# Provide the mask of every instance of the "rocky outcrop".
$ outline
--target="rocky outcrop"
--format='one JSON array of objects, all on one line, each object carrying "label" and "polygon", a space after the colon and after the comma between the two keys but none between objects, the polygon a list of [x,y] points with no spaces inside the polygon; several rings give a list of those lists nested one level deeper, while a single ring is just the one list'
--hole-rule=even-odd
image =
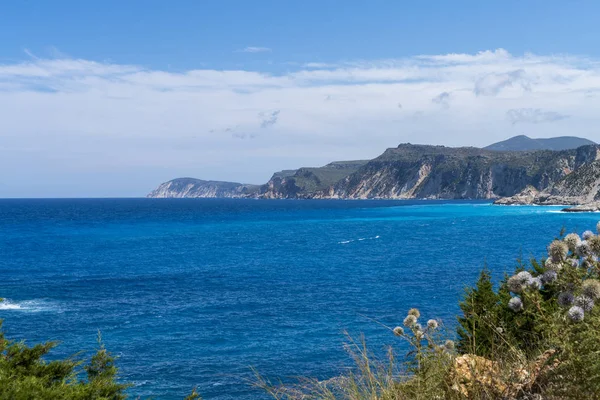
[{"label": "rocky outcrop", "polygon": [[503,141],[495,143],[484,148],[485,150],[502,151],[524,151],[547,150],[562,150],[575,149],[582,146],[593,145],[597,143],[587,139],[571,136],[566,136],[550,138],[530,138],[524,135],[518,135]]},{"label": "rocky outcrop", "polygon": [[156,198],[233,198],[248,197],[258,190],[258,185],[249,185],[232,182],[208,181],[191,178],[179,178],[161,184],[158,188],[151,192],[147,197]]}]

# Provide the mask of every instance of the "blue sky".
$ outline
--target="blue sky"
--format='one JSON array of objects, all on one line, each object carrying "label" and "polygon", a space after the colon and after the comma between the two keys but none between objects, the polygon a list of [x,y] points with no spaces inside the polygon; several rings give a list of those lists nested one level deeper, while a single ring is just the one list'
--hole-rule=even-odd
[{"label": "blue sky", "polygon": [[276,170],[324,164],[333,160],[373,157],[401,142],[480,146],[518,134],[540,137],[564,134],[584,136],[599,142],[597,109],[600,105],[600,50],[598,46],[600,3],[589,1],[290,1],[129,1],[6,1],[0,8],[0,168],[11,173],[0,174],[0,197],[142,196],[161,182],[179,176],[262,183]]}]

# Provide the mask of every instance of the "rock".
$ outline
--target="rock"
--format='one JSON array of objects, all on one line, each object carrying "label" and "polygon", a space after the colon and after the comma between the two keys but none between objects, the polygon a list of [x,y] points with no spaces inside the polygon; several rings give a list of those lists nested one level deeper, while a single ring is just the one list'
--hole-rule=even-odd
[{"label": "rock", "polygon": [[535,187],[528,185],[524,190],[513,196],[507,197],[502,198],[495,201],[494,200],[494,204],[501,205],[526,205],[535,204],[536,197],[539,195],[539,191]]},{"label": "rock", "polygon": [[552,349],[545,352],[532,362],[521,365],[515,364],[511,370],[506,370],[497,362],[472,354],[466,354],[456,358],[447,378],[452,391],[466,398],[475,394],[482,392],[495,398],[507,399],[516,398],[523,398],[523,396],[533,395],[532,388],[539,386],[551,371],[559,365],[557,360],[551,361],[556,351]]},{"label": "rock", "polygon": [[567,212],[596,212],[600,211],[600,202],[592,202],[590,203],[584,204],[573,206],[575,207],[570,207],[562,209],[562,211]]}]

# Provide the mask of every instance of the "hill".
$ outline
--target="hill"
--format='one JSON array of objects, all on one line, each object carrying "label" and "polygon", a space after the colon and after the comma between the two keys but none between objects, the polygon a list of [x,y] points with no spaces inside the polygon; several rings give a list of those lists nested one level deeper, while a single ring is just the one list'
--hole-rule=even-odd
[{"label": "hill", "polygon": [[544,138],[536,139],[523,135],[519,135],[500,142],[492,144],[484,148],[485,150],[498,151],[524,151],[547,150],[552,150],[556,151],[574,149],[586,145],[592,145],[596,143],[587,139],[571,136],[566,136],[551,138]]}]

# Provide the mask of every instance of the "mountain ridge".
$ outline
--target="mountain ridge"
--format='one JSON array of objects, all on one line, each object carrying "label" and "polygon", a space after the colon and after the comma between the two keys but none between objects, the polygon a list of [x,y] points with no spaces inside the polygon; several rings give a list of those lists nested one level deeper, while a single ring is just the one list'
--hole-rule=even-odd
[{"label": "mountain ridge", "polygon": [[286,170],[274,173],[267,183],[260,185],[251,185],[234,182],[208,181],[191,178],[179,178],[163,183],[147,197],[214,197],[237,198],[294,199],[489,199],[509,198],[519,194],[528,187],[533,187],[538,193],[548,190],[574,171],[598,159],[598,145],[590,145],[568,150],[498,151],[473,147],[450,147],[404,143],[386,150],[379,156],[371,160],[341,161],[329,163],[321,167],[305,167],[294,170]]}]

